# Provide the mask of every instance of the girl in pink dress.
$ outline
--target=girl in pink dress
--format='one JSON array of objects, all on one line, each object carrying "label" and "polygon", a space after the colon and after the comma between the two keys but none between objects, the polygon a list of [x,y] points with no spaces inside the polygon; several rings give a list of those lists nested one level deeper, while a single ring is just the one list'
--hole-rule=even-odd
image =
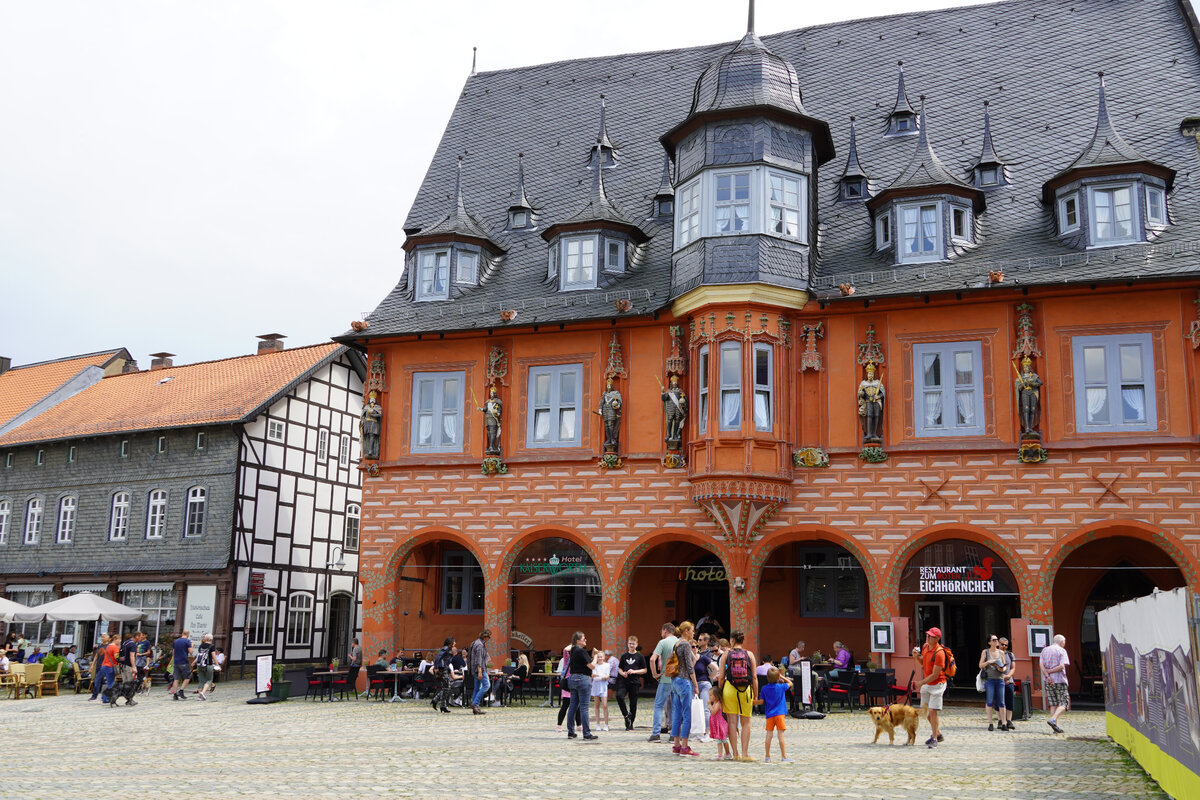
[{"label": "girl in pink dress", "polygon": [[728,724],[724,716],[720,689],[714,688],[709,692],[708,705],[710,714],[708,734],[711,740],[718,744],[718,753],[713,760],[732,760],[732,755],[728,738]]}]

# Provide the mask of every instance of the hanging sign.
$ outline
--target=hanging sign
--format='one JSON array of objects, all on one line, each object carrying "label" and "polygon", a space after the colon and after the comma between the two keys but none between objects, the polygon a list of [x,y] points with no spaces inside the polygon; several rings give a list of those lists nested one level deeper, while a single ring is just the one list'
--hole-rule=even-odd
[{"label": "hanging sign", "polygon": [[1016,584],[1012,571],[996,553],[981,544],[964,540],[944,540],[927,546],[914,555],[903,571],[900,582],[900,594],[990,596],[1017,595]]}]

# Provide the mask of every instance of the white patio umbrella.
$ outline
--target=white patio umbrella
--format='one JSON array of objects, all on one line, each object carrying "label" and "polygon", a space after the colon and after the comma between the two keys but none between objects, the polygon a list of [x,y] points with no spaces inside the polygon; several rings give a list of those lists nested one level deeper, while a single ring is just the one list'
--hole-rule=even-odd
[{"label": "white patio umbrella", "polygon": [[0,622],[14,622],[16,614],[27,614],[31,611],[28,607],[5,598],[0,598]]},{"label": "white patio umbrella", "polygon": [[28,609],[27,613],[17,613],[14,619],[19,622],[45,621],[133,621],[142,619],[145,615],[142,611],[112,601],[90,592],[80,592]]}]

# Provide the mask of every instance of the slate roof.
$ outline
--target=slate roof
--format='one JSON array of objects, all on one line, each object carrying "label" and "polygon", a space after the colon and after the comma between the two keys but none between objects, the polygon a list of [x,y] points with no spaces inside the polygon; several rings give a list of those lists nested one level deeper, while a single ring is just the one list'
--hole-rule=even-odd
[{"label": "slate roof", "polygon": [[[1180,0],[1015,0],[989,5],[920,12],[824,25],[762,37],[763,44],[794,66],[807,115],[829,122],[839,156],[848,151],[851,115],[857,118],[857,154],[870,168],[873,193],[896,182],[913,157],[916,138],[883,136],[896,100],[896,61],[903,60],[907,92],[925,95],[936,115],[928,140],[949,174],[966,181],[982,150],[980,104],[989,100],[989,129],[1005,150],[1007,183],[988,192],[986,210],[977,221],[978,244],[947,262],[909,267],[893,267],[889,256],[877,254],[866,203],[837,203],[842,158],[825,165],[818,176],[818,254],[811,277],[813,289],[836,300],[838,283],[854,283],[856,301],[872,296],[986,289],[989,270],[1000,269],[1023,285],[1200,275],[1200,189],[1191,174],[1197,143],[1179,134],[1180,121],[1200,111],[1200,55]],[[671,227],[648,220],[640,225],[649,236],[639,265],[606,291],[560,293],[546,278],[546,244],[535,232],[503,230],[515,195],[512,168],[517,150],[523,151],[526,186],[538,204],[539,228],[563,221],[588,200],[584,169],[595,142],[594,127],[576,122],[594,118],[599,93],[607,96],[607,124],[618,158],[604,176],[607,195],[630,218],[649,218],[662,171],[662,135],[688,117],[699,76],[736,45],[728,42],[702,47],[584,59],[476,74],[468,78],[404,226],[410,234],[441,219],[453,197],[456,159],[465,156],[464,190],[479,221],[508,252],[491,280],[454,301],[412,302],[396,264],[398,287],[371,313],[365,334],[345,333],[346,340],[392,334],[501,327],[498,310],[519,309],[519,325],[614,317],[614,297],[632,299],[632,314],[648,314],[669,304]],[[1040,193],[1043,184],[1072,164],[1091,142],[1096,128],[1097,72],[1106,73],[1108,109],[1114,130],[1145,159],[1180,172],[1169,199],[1173,224],[1153,244],[1079,253],[1058,241]]]},{"label": "slate roof", "polygon": [[10,421],[29,408],[58,389],[88,367],[106,368],[119,355],[128,360],[130,354],[123,347],[104,351],[14,367],[0,374],[0,427]]},{"label": "slate roof", "polygon": [[346,349],[332,342],[221,360],[109,376],[94,385],[0,437],[0,447],[88,436],[242,421],[256,416],[260,408],[319,366]]},{"label": "slate roof", "polygon": [[966,182],[950,173],[934,152],[929,142],[929,127],[927,114],[922,103],[922,110],[919,116],[919,131],[916,147],[909,162],[899,176],[884,191],[943,186],[957,187],[974,191]]}]

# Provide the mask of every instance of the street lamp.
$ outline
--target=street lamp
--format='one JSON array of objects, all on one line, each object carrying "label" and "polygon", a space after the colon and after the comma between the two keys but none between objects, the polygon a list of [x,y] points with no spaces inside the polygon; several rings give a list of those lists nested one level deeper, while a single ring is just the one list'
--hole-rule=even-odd
[{"label": "street lamp", "polygon": [[337,568],[340,572],[345,566],[343,547],[335,545],[332,549],[330,556],[332,558],[333,554],[337,553],[337,559],[326,564],[327,569],[332,568]]}]

